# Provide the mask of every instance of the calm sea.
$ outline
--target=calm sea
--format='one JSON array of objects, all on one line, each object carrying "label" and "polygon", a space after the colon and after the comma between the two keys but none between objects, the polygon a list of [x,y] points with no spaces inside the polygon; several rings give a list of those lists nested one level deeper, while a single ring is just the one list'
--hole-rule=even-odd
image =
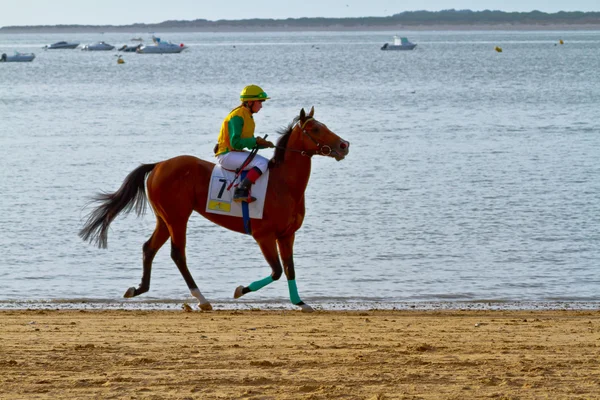
[{"label": "calm sea", "polygon": [[[306,303],[323,308],[460,307],[480,304],[525,307],[600,307],[600,31],[549,32],[403,32],[419,46],[411,52],[379,51],[397,32],[215,33],[155,33],[164,39],[190,46],[183,54],[164,55],[123,54],[125,64],[117,65],[117,52],[45,51],[40,47],[61,40],[91,43],[102,40],[119,47],[137,36],[149,40],[151,34],[34,34],[0,35],[0,53],[35,52],[34,62],[0,64],[0,308],[31,307],[176,307],[192,299],[165,246],[155,259],[150,292],[134,300],[122,300],[122,293],[141,279],[141,247],[154,229],[154,216],[118,218],[110,229],[108,250],[100,250],[78,239],[87,200],[97,191],[115,191],[129,172],[139,165],[186,153],[209,159],[222,120],[235,105],[242,86],[259,83],[272,98],[256,117],[258,134],[272,138],[304,108],[316,107],[316,117],[352,144],[350,154],[343,162],[315,157],[307,195],[307,216],[296,240],[295,255],[299,291]],[[234,302],[234,287],[266,276],[271,272],[252,238],[225,230],[194,214],[189,225],[187,254],[192,275],[216,308],[266,306],[291,308],[284,279]]]}]

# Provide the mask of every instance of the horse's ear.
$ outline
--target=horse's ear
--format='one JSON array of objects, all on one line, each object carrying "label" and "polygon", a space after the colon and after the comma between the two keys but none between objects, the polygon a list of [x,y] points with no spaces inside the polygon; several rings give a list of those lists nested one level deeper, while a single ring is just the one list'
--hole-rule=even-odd
[{"label": "horse's ear", "polygon": [[308,115],[309,118],[312,118],[314,114],[314,106],[312,106],[310,111]]},{"label": "horse's ear", "polygon": [[304,108],[302,108],[300,112],[300,116],[299,117],[301,121],[304,121],[306,117],[306,116]]}]

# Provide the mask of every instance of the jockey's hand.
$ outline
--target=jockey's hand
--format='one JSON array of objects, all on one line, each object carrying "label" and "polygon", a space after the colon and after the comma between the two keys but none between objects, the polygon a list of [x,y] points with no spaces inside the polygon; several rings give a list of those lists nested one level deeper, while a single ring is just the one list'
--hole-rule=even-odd
[{"label": "jockey's hand", "polygon": [[257,145],[261,148],[272,148],[276,146],[270,141],[266,140],[261,137],[257,137],[256,140]]}]

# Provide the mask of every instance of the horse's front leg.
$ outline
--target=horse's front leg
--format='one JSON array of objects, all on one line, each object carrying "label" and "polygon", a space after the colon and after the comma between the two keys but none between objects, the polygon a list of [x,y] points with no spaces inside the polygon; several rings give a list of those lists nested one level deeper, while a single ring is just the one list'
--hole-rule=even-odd
[{"label": "horse's front leg", "polygon": [[295,272],[293,258],[293,246],[295,237],[295,233],[282,238],[278,239],[277,243],[278,243],[280,255],[283,262],[285,274],[288,280],[288,285],[291,302],[295,305],[300,307],[303,312],[314,312],[313,308],[302,301],[298,293],[295,277]]},{"label": "horse's front leg", "polygon": [[266,237],[268,238],[256,239],[259,246],[266,260],[270,266],[272,271],[270,276],[254,282],[246,287],[242,286],[237,287],[234,293],[234,298],[236,299],[250,292],[256,291],[277,280],[282,276],[282,267],[277,250],[276,241],[274,237]]}]

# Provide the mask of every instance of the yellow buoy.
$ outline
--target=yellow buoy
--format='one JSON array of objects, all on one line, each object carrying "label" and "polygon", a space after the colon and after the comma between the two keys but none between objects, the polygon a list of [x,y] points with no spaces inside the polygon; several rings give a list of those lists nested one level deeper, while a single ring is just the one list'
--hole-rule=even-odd
[{"label": "yellow buoy", "polygon": [[559,40],[559,42],[561,45],[564,44],[563,40],[561,40],[563,39]]},{"label": "yellow buoy", "polygon": [[117,62],[119,64],[124,64],[125,62],[121,57],[119,54]]},{"label": "yellow buoy", "polygon": [[495,49],[497,52],[502,52],[502,48],[498,46],[496,46]]}]

